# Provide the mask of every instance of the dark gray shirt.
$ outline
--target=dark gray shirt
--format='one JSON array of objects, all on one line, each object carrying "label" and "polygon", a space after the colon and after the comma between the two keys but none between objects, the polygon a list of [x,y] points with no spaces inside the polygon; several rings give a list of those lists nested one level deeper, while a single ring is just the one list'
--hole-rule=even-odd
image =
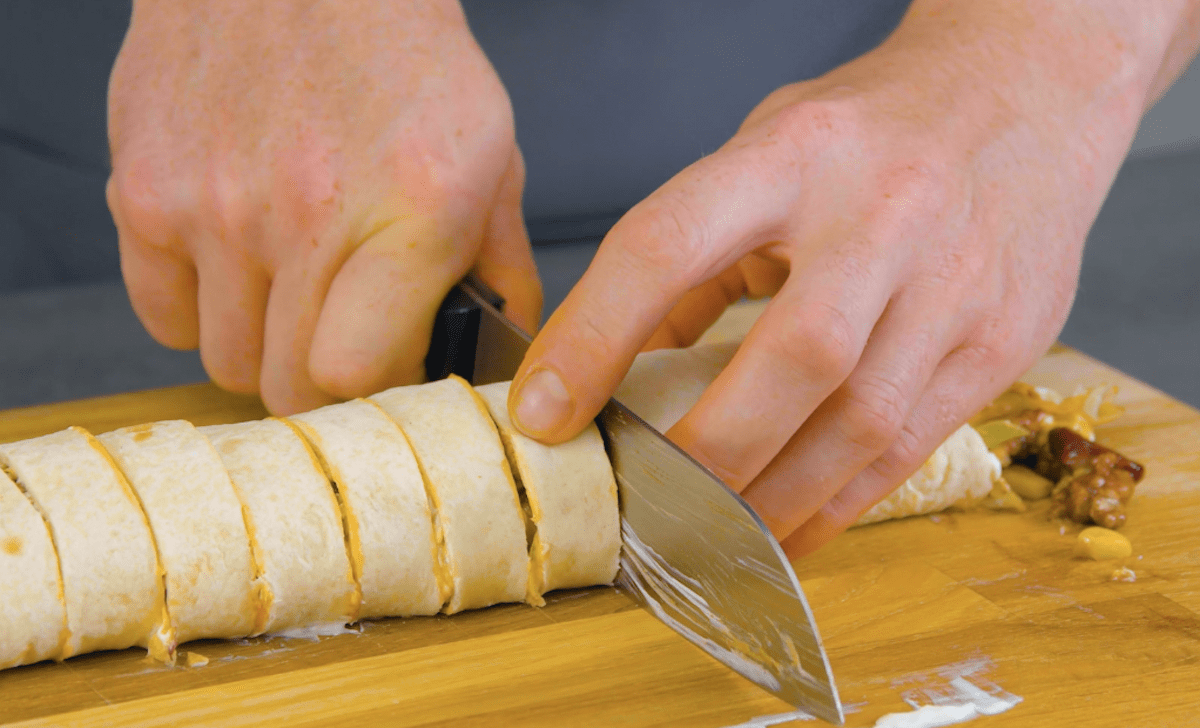
[{"label": "dark gray shirt", "polygon": [[[532,238],[541,242],[600,235],[624,211],[682,168],[721,145],[760,99],[779,86],[819,75],[877,45],[897,24],[909,0],[464,0],[471,27],[507,87],[514,104],[518,136],[529,169],[525,206]],[[129,2],[73,0],[2,0],[0,14],[0,291],[119,277],[115,236],[102,190],[108,173],[105,115],[107,77],[128,21]]]}]

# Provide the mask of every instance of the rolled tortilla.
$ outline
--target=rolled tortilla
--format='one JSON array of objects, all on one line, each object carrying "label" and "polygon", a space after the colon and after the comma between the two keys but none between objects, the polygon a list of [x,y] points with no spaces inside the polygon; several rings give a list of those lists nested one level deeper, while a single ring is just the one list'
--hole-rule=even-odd
[{"label": "rolled tortilla", "polygon": [[361,399],[325,407],[289,418],[312,445],[335,488],[346,520],[352,564],[362,591],[361,618],[437,614],[452,590],[447,569],[440,563],[430,507],[421,473],[408,441],[398,425],[373,402]]},{"label": "rolled tortilla", "polygon": [[551,447],[526,437],[515,429],[508,415],[507,404],[510,381],[476,387],[496,424],[532,527],[529,552],[530,562],[526,601],[539,606],[544,604],[543,594],[550,590],[612,583],[619,564],[621,541],[616,484],[599,430],[592,422],[573,440]]},{"label": "rolled tortilla", "polygon": [[254,632],[259,597],[250,545],[241,505],[218,454],[208,440],[188,422],[175,420],[141,425],[103,434],[97,437],[121,469],[140,500],[157,543],[166,585],[166,610],[157,631],[168,653],[155,656],[173,663],[175,645],[195,639],[240,637]]},{"label": "rolled tortilla", "polygon": [[0,469],[0,669],[57,657],[68,636],[65,607],[57,557],[46,522],[27,497],[4,472]]},{"label": "rolled tortilla", "polygon": [[359,594],[347,553],[341,513],[329,482],[303,438],[286,422],[273,418],[265,420],[197,428],[208,438],[218,452],[243,507],[254,556],[263,591],[262,604],[253,633],[278,633],[297,628],[336,629],[357,618]]},{"label": "rolled tortilla", "polygon": [[885,520],[939,512],[954,506],[969,506],[988,495],[1001,475],[1000,461],[988,451],[982,438],[975,429],[968,425],[963,425],[946,439],[916,472],[886,498],[876,504],[860,516],[854,525],[864,525]]},{"label": "rolled tortilla", "polygon": [[[0,446],[0,461],[46,519],[60,564],[69,635],[57,657],[63,659],[86,652],[149,645],[162,621],[164,608],[163,582],[151,531],[136,496],[99,443],[85,429],[74,427],[57,433]],[[152,647],[154,653],[166,648]]]},{"label": "rolled tortilla", "polygon": [[685,415],[699,400],[702,394],[732,359],[738,348],[738,341],[678,349],[665,349],[642,353],[637,356],[627,375],[613,396],[657,430],[664,434]]},{"label": "rolled tortilla", "polygon": [[431,491],[434,510],[454,590],[443,611],[450,614],[503,602],[522,601],[526,592],[528,560],[524,520],[511,472],[495,427],[484,404],[465,381],[455,376],[428,384],[394,388],[370,397],[392,417],[406,434]]},{"label": "rolled tortilla", "polygon": [[[894,492],[861,515],[854,525],[863,525],[883,520],[937,512],[953,506],[971,505],[988,495],[1000,477],[1000,463],[987,449],[982,439],[972,427],[964,424],[936,450],[921,468]],[[732,359],[739,345],[737,341],[680,349],[665,349],[639,354],[614,397],[664,434],[696,404],[707,387]]]}]

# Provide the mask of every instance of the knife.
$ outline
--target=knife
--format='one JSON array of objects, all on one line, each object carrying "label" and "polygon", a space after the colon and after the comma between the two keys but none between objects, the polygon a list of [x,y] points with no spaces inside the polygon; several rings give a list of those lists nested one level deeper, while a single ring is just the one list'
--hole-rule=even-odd
[{"label": "knife", "polygon": [[[832,673],[807,601],[792,568],[775,539],[751,508],[716,476],[612,398],[597,417],[610,456],[618,488],[623,546],[616,586],[676,632],[736,672],[794,706],[830,723],[843,724],[844,715]],[[454,373],[477,385],[513,379],[532,338],[502,316],[503,300],[474,277],[467,277],[449,293],[438,312],[425,365],[430,381]]]}]

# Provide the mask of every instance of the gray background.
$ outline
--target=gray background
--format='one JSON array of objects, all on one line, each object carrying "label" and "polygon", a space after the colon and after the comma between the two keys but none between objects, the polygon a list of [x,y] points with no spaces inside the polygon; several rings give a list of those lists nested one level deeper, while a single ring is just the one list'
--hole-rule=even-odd
[{"label": "gray background", "polygon": [[[820,73],[872,47],[890,31],[907,3],[902,0],[845,3],[841,0],[725,2],[523,0],[505,3],[470,0],[465,4],[474,29],[513,96],[520,142],[530,165],[526,212],[547,291],[547,315],[583,271],[603,232],[621,212],[684,165],[719,146],[753,105],[777,85]],[[102,198],[107,169],[104,124],[105,84],[128,15],[128,3],[75,0],[5,0],[0,3],[0,332],[0,408],[196,381],[205,378],[196,353],[166,351],[151,340],[136,322],[119,281],[114,233]],[[1200,283],[1200,184],[1200,72],[1193,68],[1148,115],[1088,241],[1079,295],[1061,339],[1194,404],[1200,404]]]}]

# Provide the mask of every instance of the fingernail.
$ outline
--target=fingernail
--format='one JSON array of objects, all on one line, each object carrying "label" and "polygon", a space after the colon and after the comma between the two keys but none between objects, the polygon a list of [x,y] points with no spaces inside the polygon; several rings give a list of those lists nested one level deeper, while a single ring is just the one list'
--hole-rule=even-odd
[{"label": "fingernail", "polygon": [[574,403],[562,380],[557,373],[550,369],[542,368],[529,375],[519,390],[517,403],[513,412],[515,426],[530,436],[544,436],[552,434],[567,424],[574,411]]}]

